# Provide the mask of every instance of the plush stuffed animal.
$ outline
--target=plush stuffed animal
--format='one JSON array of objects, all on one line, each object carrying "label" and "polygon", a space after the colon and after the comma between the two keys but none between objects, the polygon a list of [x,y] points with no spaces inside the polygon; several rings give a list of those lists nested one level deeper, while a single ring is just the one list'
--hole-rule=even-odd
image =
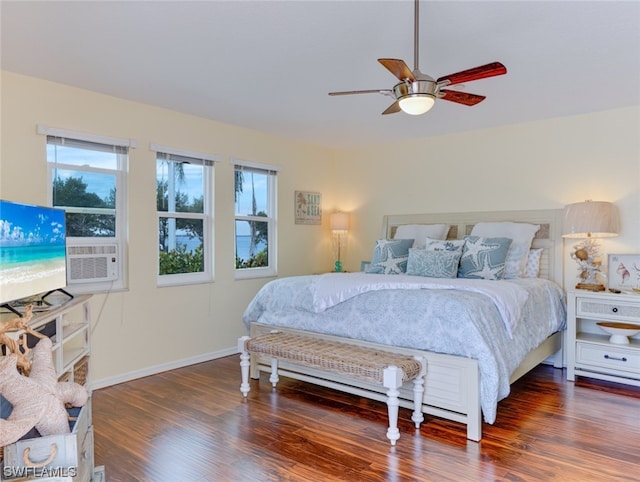
[{"label": "plush stuffed animal", "polygon": [[58,382],[52,358],[52,341],[48,338],[42,338],[33,349],[33,357],[30,376],[26,378],[17,371],[17,354],[11,354],[0,358],[0,393],[14,408],[7,419],[0,419],[0,446],[11,444],[18,440],[35,427],[42,436],[70,433],[68,415],[64,405],[68,403],[76,407],[82,406],[87,402],[88,394],[84,387],[74,382]]}]

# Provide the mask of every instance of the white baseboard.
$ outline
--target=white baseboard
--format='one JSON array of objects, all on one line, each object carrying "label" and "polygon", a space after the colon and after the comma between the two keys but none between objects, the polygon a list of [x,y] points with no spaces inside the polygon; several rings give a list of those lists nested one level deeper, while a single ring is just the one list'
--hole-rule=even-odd
[{"label": "white baseboard", "polygon": [[[239,353],[236,346],[214,352],[207,353],[192,357],[149,367],[139,370],[129,372],[119,375],[91,381],[91,389],[95,390],[156,374],[162,372],[179,368],[220,358]],[[553,357],[549,357],[542,363],[553,365]]]},{"label": "white baseboard", "polygon": [[91,381],[91,389],[94,390],[122,383],[136,379],[179,368],[220,358],[239,353],[237,347],[233,347],[214,352],[207,353],[184,359],[174,361],[137,370],[114,376]]}]

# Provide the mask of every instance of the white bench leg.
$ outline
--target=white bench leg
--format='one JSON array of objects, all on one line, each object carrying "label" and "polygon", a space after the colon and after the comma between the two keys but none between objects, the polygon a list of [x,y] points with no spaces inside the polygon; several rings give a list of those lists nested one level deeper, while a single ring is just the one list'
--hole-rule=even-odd
[{"label": "white bench leg", "polygon": [[249,377],[250,358],[250,354],[246,351],[245,347],[246,341],[251,338],[247,336],[243,336],[238,339],[238,349],[240,352],[240,362],[242,382],[241,383],[240,390],[242,393],[244,398],[246,398],[250,389],[250,385],[248,381]]},{"label": "white bench leg", "polygon": [[416,429],[419,429],[420,425],[424,420],[424,416],[422,411],[422,407],[424,392],[424,383],[426,372],[426,361],[424,357],[415,356],[415,359],[420,362],[421,366],[420,372],[413,381],[414,405],[414,410],[411,418],[415,425]]},{"label": "white bench leg", "polygon": [[271,363],[271,374],[269,380],[272,384],[272,387],[275,388],[279,380],[278,373],[278,359],[276,358],[272,358]]},{"label": "white bench leg", "polygon": [[387,399],[389,426],[387,432],[387,437],[390,441],[392,445],[395,445],[397,440],[400,438],[400,433],[397,426],[399,406],[399,402],[398,397],[399,393],[398,389],[402,384],[402,371],[398,369],[398,367],[391,365],[384,370],[383,375],[383,386],[388,389],[387,394]]}]

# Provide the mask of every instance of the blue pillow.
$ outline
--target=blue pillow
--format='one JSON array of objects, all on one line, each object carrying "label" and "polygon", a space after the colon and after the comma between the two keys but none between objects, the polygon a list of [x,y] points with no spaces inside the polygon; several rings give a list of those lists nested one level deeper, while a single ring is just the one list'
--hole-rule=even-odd
[{"label": "blue pillow", "polygon": [[367,273],[387,274],[400,274],[406,272],[409,250],[413,245],[414,239],[396,239],[390,240],[384,239],[376,240],[376,244],[371,263],[367,269]]},{"label": "blue pillow", "polygon": [[445,250],[441,251],[429,251],[422,249],[417,249],[411,248],[409,254],[406,274],[437,278],[456,278],[458,270],[459,261],[462,254],[462,250],[457,250],[449,251]]},{"label": "blue pillow", "polygon": [[462,278],[498,280],[503,278],[505,270],[505,261],[512,241],[510,238],[494,237],[488,238],[477,236],[465,236],[465,241],[458,271],[458,277]]}]

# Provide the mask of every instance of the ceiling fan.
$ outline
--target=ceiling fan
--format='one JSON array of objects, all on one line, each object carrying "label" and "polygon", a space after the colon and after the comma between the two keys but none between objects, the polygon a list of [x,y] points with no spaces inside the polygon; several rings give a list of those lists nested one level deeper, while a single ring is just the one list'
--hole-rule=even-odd
[{"label": "ceiling fan", "polygon": [[382,114],[390,114],[402,111],[409,114],[416,115],[424,114],[433,107],[436,99],[441,99],[469,106],[473,106],[484,100],[485,96],[448,89],[444,88],[453,85],[505,74],[507,70],[505,66],[499,62],[494,62],[445,76],[435,79],[419,71],[418,53],[419,33],[419,0],[415,0],[414,15],[414,68],[412,72],[403,60],[387,58],[381,58],[377,60],[394,75],[400,82],[394,85],[392,89],[383,89],[336,92],[330,92],[329,95],[333,96],[372,93],[378,93],[392,97],[395,101]]}]

